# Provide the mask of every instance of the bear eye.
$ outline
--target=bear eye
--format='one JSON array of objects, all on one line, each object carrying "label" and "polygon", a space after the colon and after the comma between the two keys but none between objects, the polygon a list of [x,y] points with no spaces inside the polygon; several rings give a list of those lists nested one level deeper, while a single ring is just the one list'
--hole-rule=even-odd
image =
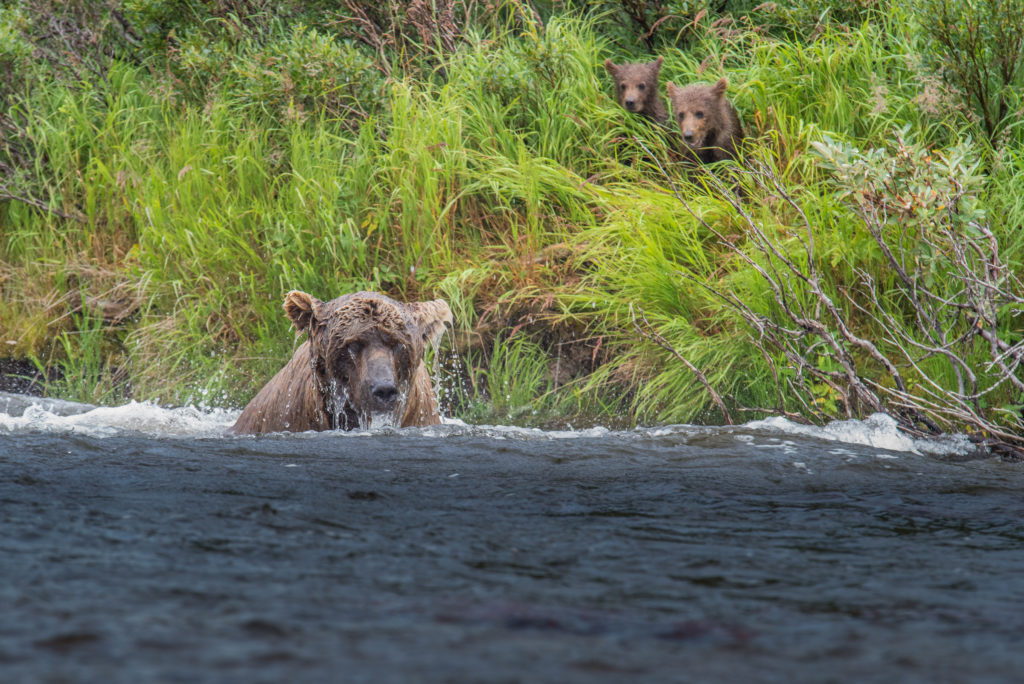
[{"label": "bear eye", "polygon": [[682,120],[684,118],[685,114],[682,112],[681,112],[677,115],[678,119]]},{"label": "bear eye", "polygon": [[638,89],[638,90],[643,91],[645,88],[645,84],[643,83],[641,83],[637,85]]},{"label": "bear eye", "polygon": [[695,117],[698,119],[702,119],[704,116],[704,112],[702,111],[698,111],[695,113]]},{"label": "bear eye", "polygon": [[356,340],[352,342],[347,345],[347,349],[350,354],[354,355],[359,354],[362,350],[364,346],[364,342]]},{"label": "bear eye", "polygon": [[625,84],[621,84],[620,86],[620,90],[624,91],[626,89],[626,85]]}]

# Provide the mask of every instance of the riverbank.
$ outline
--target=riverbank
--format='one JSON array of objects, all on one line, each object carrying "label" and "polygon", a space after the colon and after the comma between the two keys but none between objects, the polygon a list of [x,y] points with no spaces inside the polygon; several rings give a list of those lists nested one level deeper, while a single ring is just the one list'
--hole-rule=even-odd
[{"label": "riverbank", "polygon": [[[370,23],[297,1],[273,16],[242,2],[234,15],[214,4],[172,13],[172,3],[156,2],[111,11],[85,4],[57,11],[67,45],[59,48],[25,5],[4,11],[0,60],[11,66],[3,97],[1,161],[7,173],[0,203],[0,326],[9,354],[54,370],[44,392],[93,404],[152,398],[163,403],[241,406],[286,360],[295,341],[279,306],[283,292],[299,288],[325,298],[360,289],[378,289],[400,299],[446,298],[458,327],[444,355],[460,414],[471,420],[528,424],[735,422],[776,413],[818,423],[886,410],[913,433],[968,432],[980,441],[1021,446],[1021,286],[1024,245],[1024,128],[1004,123],[990,134],[976,106],[947,74],[913,3],[843,14],[730,6],[683,22],[668,18],[648,39],[609,2],[591,14],[509,1],[489,20],[473,14],[412,17],[425,32],[415,36],[358,2]],[[675,133],[626,114],[613,99],[603,60],[648,59],[664,55],[663,82],[711,82],[724,75],[749,137],[742,161],[697,174],[680,161]]]}]

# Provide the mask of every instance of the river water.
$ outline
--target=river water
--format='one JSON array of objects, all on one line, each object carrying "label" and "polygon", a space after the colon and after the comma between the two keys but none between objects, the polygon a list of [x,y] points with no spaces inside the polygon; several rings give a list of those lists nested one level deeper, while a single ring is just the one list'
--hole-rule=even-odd
[{"label": "river water", "polygon": [[455,424],[375,433],[222,436],[237,413],[139,404],[101,408],[0,394],[0,680],[7,682],[708,682],[1007,682],[1024,680],[1024,473],[1023,466],[968,457],[962,441],[923,442],[905,439],[884,416],[818,429],[773,419],[728,429],[681,426],[620,431],[596,429],[559,432]]}]

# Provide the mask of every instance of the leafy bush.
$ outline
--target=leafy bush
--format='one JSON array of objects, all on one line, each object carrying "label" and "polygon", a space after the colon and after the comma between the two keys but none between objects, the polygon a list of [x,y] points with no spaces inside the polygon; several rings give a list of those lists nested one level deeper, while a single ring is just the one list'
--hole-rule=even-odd
[{"label": "leafy bush", "polygon": [[920,24],[933,40],[931,55],[947,80],[960,89],[967,104],[977,115],[982,128],[992,141],[1006,127],[1021,120],[1023,102],[1021,95],[1024,81],[1024,0],[917,0]]},{"label": "leafy bush", "polygon": [[236,102],[241,108],[261,111],[276,120],[302,119],[320,114],[346,120],[351,129],[359,122],[382,108],[382,74],[375,69],[373,60],[360,49],[334,35],[299,23],[287,31],[281,25],[268,29],[266,34],[246,37],[237,42],[226,36],[211,37],[204,31],[193,31],[184,36],[170,58],[178,75],[188,83],[193,98],[207,102],[217,96]]},{"label": "leafy bush", "polygon": [[862,214],[871,214],[888,231],[899,234],[900,248],[920,258],[939,256],[920,252],[927,249],[927,242],[920,242],[939,225],[945,225],[953,232],[970,232],[972,224],[985,222],[985,213],[978,200],[986,181],[980,170],[981,162],[973,146],[963,143],[946,150],[932,149],[912,140],[909,126],[895,132],[889,148],[875,148],[864,151],[825,136],[823,142],[812,143],[821,167],[832,173],[831,184],[835,189],[837,198],[857,206]]},{"label": "leafy bush", "polygon": [[823,0],[802,0],[798,2],[765,2],[758,0],[575,0],[565,4],[583,10],[601,22],[602,33],[610,37],[612,41],[630,49],[640,45],[648,52],[657,52],[682,46],[709,33],[725,38],[736,38],[747,30],[814,40],[827,25],[856,26],[865,21],[872,13],[886,8],[890,4],[877,0],[851,0],[842,4]]},{"label": "leafy bush", "polygon": [[649,49],[654,49],[661,37],[665,36],[669,44],[679,42],[693,29],[700,17],[719,12],[723,9],[726,3],[712,0],[618,0],[614,2],[592,3],[588,4],[609,6],[612,17],[625,19],[632,27],[638,42],[643,41]]},{"label": "leafy bush", "polygon": [[[14,91],[20,75],[32,52],[32,46],[25,36],[25,30],[27,26],[27,20],[23,12],[18,9],[0,9],[0,94],[4,94]],[[1,104],[4,98],[0,98]]]},{"label": "leafy bush", "polygon": [[748,15],[754,24],[768,29],[776,35],[789,35],[812,40],[818,37],[826,26],[831,24],[841,27],[855,27],[869,18],[871,14],[888,8],[891,4],[880,0],[850,0],[846,2],[838,3],[827,0],[803,0],[799,2],[771,2],[755,3]]},{"label": "leafy bush", "polygon": [[301,117],[318,111],[333,117],[350,120],[350,125],[381,109],[383,77],[374,68],[373,60],[351,44],[338,41],[336,37],[297,24],[290,34],[269,43],[266,47],[231,63],[230,68],[237,95],[255,103],[272,114],[282,114],[288,117]]},{"label": "leafy bush", "polygon": [[[704,285],[743,318],[755,344],[808,415],[863,417],[878,410],[894,416],[905,429],[933,435],[961,425],[975,440],[1024,456],[1023,382],[1018,373],[1024,361],[1022,322],[1024,318],[1024,283],[1009,265],[978,201],[984,184],[976,154],[962,146],[939,151],[911,141],[905,130],[897,132],[890,149],[859,150],[830,140],[814,145],[838,198],[851,207],[859,222],[847,245],[825,261],[816,243],[812,223],[805,218],[805,235],[778,234],[747,217],[748,241],[729,248],[767,284],[771,297],[763,303],[714,283]],[[768,167],[753,167],[758,188],[782,190]],[[848,270],[848,283],[832,285],[827,271],[841,264]],[[861,254],[868,249],[876,254],[872,260]],[[800,206],[796,198],[787,197],[794,207]]]}]

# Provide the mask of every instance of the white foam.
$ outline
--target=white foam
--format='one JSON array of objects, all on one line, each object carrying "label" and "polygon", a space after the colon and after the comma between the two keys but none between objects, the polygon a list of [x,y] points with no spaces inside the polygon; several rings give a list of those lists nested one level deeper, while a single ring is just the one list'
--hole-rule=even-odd
[{"label": "white foam", "polygon": [[463,435],[478,435],[496,439],[531,440],[556,440],[603,437],[614,433],[607,428],[600,426],[576,430],[571,429],[561,430],[546,430],[516,426],[494,425],[479,425],[469,424],[457,418],[442,418],[441,425],[418,429],[418,433],[425,436],[448,437]]},{"label": "white foam", "polygon": [[[778,450],[784,454],[792,453],[799,447],[784,436],[800,436],[877,448],[890,452],[876,454],[880,458],[896,458],[893,452],[926,453],[936,455],[962,455],[970,453],[972,446],[964,435],[956,435],[934,439],[914,439],[900,432],[894,419],[884,414],[876,414],[865,420],[835,421],[823,427],[803,425],[776,416],[737,427],[674,425],[618,431],[599,426],[583,429],[548,430],[502,425],[473,425],[456,418],[443,418],[440,425],[421,428],[382,427],[367,430],[271,434],[270,439],[314,439],[346,437],[360,438],[381,434],[437,438],[475,436],[498,440],[542,441],[613,437],[646,440],[732,433],[738,442],[762,449]],[[132,402],[118,407],[99,407],[71,402],[0,393],[0,433],[26,432],[73,433],[101,437],[131,433],[154,437],[184,437],[195,438],[228,437],[227,430],[241,413],[237,410],[188,406],[169,408],[150,402]],[[831,450],[829,455],[849,458],[849,452]]]},{"label": "white foam", "polygon": [[[743,426],[748,429],[777,431],[792,435],[799,435],[846,443],[863,445],[891,451],[948,456],[969,454],[973,447],[965,435],[951,435],[933,439],[915,439],[901,432],[895,419],[885,414],[877,413],[864,420],[834,421],[822,427],[798,424],[782,417],[773,417],[747,423]],[[895,456],[880,454],[880,457],[896,458]]]},{"label": "white foam", "polygon": [[[121,406],[107,407],[18,395],[0,394],[0,434],[7,432],[72,433],[100,437],[108,437],[125,434],[139,434],[151,437],[186,437],[195,438],[230,437],[227,431],[241,413],[237,410],[216,408],[178,407],[164,407],[152,402],[130,402]],[[368,430],[290,433],[278,433],[267,437],[271,439],[313,439],[347,437],[358,438],[382,434],[406,435],[444,438],[465,435],[485,436],[494,439],[531,440],[554,440],[604,436],[612,432],[605,427],[596,427],[580,430],[544,430],[511,426],[472,425],[458,419],[444,418],[441,425],[422,428],[400,428],[379,424],[378,417],[374,418],[374,427]]]},{"label": "white foam", "polygon": [[97,407],[69,402],[55,402],[51,400],[26,398],[24,407],[19,416],[16,412],[0,413],[0,432],[27,432],[72,433],[103,437],[133,433],[156,437],[220,437],[233,423],[240,412],[216,408],[202,409],[191,407],[165,408],[151,402],[132,402],[118,407]]}]

